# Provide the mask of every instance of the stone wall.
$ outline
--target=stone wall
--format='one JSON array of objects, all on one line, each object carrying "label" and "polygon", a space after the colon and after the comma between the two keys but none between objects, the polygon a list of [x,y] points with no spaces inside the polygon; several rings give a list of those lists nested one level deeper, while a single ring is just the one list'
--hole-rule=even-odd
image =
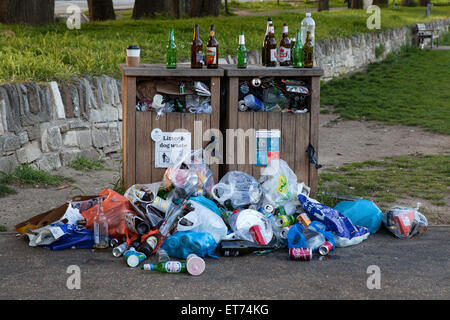
[{"label": "stone wall", "polygon": [[95,160],[102,156],[120,152],[122,141],[122,126],[121,81],[105,76],[80,79],[74,79],[69,82],[54,82],[38,84],[33,82],[7,84],[0,87],[0,171],[8,172],[21,164],[30,164],[39,169],[48,170],[66,165],[80,156]]},{"label": "stone wall", "polygon": [[[122,96],[121,81],[107,76],[74,79],[69,82],[54,82],[38,84],[33,82],[7,84],[0,87],[0,171],[8,172],[21,164],[30,164],[40,169],[49,170],[66,165],[80,156],[92,159],[120,152],[122,143]],[[318,42],[316,48],[317,65],[324,69],[324,80],[359,70],[374,61],[382,60],[389,53],[414,42],[414,25],[401,28],[352,36],[345,39],[325,39]],[[448,33],[450,19],[426,23],[427,26]],[[248,64],[260,64],[260,50],[251,50],[248,57]],[[220,59],[219,64],[236,63],[236,58],[230,56]],[[385,49],[381,56],[376,57],[376,50],[382,43]]]}]

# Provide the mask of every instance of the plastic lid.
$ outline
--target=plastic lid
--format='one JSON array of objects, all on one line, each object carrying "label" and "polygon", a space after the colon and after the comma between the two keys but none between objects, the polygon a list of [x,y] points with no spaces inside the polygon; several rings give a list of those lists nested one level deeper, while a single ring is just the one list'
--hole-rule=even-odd
[{"label": "plastic lid", "polygon": [[131,50],[135,49],[133,50],[138,50],[141,48],[137,45],[130,45],[126,48],[129,49],[133,49]]},{"label": "plastic lid", "polygon": [[196,256],[189,258],[187,261],[187,269],[188,273],[192,275],[197,276],[203,273],[205,269],[205,261],[201,258],[197,256]]}]

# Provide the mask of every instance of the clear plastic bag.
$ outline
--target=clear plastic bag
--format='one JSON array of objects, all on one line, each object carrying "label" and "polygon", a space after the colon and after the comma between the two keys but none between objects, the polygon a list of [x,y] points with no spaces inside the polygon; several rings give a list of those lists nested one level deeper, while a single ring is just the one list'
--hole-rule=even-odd
[{"label": "clear plastic bag", "polygon": [[273,237],[273,230],[272,225],[268,217],[264,216],[263,214],[258,211],[250,209],[246,209],[239,212],[234,213],[229,219],[230,226],[234,232],[235,237],[245,240],[255,242],[250,230],[254,226],[259,226],[263,237],[266,244],[270,243]]},{"label": "clear plastic bag", "polygon": [[[197,202],[195,198],[191,198],[189,202],[194,209],[179,220],[176,231],[181,231],[207,232],[211,233],[215,240],[217,244],[226,237],[228,230],[226,225],[219,214],[215,213],[207,207],[203,205],[204,201],[209,201],[215,206],[214,202],[203,197],[198,197],[203,199],[203,201],[198,201]],[[218,212],[217,205],[216,207]]]},{"label": "clear plastic bag", "polygon": [[270,203],[272,206],[277,207],[284,205],[285,202],[292,200],[296,200],[298,188],[297,177],[286,162],[280,159],[281,160],[272,160],[266,168],[264,169],[259,181],[260,181],[261,189],[263,196],[263,203]]},{"label": "clear plastic bag", "polygon": [[426,231],[428,226],[428,222],[425,216],[418,211],[420,207],[420,203],[418,203],[416,208],[412,208],[397,206],[390,208],[387,212],[383,214],[383,222],[387,229],[393,233],[397,237],[403,239],[409,238],[413,236],[418,233],[422,233]]},{"label": "clear plastic bag", "polygon": [[234,208],[251,204],[255,204],[259,202],[261,195],[261,191],[257,180],[249,174],[238,171],[230,171],[224,175],[218,184],[214,185],[211,191],[213,198],[221,204],[223,205],[226,200],[231,200],[231,203]]}]

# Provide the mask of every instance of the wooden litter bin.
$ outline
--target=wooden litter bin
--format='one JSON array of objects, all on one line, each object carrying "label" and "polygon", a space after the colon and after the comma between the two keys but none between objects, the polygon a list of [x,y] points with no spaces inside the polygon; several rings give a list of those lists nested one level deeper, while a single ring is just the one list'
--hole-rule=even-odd
[{"label": "wooden litter bin", "polygon": [[[318,153],[318,139],[320,96],[320,78],[323,74],[323,70],[319,68],[266,67],[258,66],[249,66],[245,69],[238,69],[235,65],[221,66],[225,71],[227,94],[227,104],[222,116],[221,129],[225,139],[224,150],[224,164],[221,168],[221,175],[233,170],[243,171],[259,179],[261,173],[265,166],[256,165],[255,156],[252,158],[252,148],[255,152],[256,145],[251,145],[247,148],[250,138],[246,137],[245,160],[243,164],[243,153],[237,150],[237,136],[230,138],[226,133],[226,129],[242,129],[244,134],[249,129],[253,128],[257,131],[264,130],[279,130],[281,135],[280,144],[280,158],[286,161],[297,176],[299,182],[304,182],[311,187],[312,194],[316,191],[318,179],[318,169],[311,162],[307,151],[310,143],[315,150],[316,158]],[[238,111],[238,94],[239,86],[242,81],[267,77],[278,79],[302,80],[311,92],[306,101],[306,106],[310,110],[306,113],[283,112],[275,111]]]},{"label": "wooden litter bin", "polygon": [[[205,131],[214,128],[219,130],[220,102],[220,80],[224,73],[223,69],[191,69],[189,65],[178,65],[176,69],[168,69],[163,65],[156,65],[142,64],[137,67],[129,67],[121,65],[123,89],[123,177],[126,189],[135,184],[151,183],[162,181],[166,168],[155,168],[155,142],[151,137],[152,129],[159,128],[163,132],[174,132],[182,129],[186,132],[191,132],[191,150],[207,147],[210,137],[205,137]],[[200,81],[208,85],[211,92],[211,99],[212,113],[208,114],[175,112],[167,113],[160,117],[153,111],[136,111],[137,97],[137,87],[143,81],[151,81],[157,79],[162,82],[166,79],[172,81]],[[217,163],[209,165],[214,177],[214,182],[218,181],[219,167]],[[197,129],[201,123],[201,134],[195,136],[194,131],[197,120]]]}]

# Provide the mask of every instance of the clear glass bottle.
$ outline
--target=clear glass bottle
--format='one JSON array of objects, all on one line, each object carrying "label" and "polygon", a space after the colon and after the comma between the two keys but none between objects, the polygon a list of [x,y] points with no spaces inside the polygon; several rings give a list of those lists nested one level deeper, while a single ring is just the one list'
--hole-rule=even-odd
[{"label": "clear glass bottle", "polygon": [[104,210],[102,200],[100,198],[97,209],[97,214],[94,220],[94,249],[106,249],[109,247],[108,228],[108,223],[105,215],[104,214]]}]

